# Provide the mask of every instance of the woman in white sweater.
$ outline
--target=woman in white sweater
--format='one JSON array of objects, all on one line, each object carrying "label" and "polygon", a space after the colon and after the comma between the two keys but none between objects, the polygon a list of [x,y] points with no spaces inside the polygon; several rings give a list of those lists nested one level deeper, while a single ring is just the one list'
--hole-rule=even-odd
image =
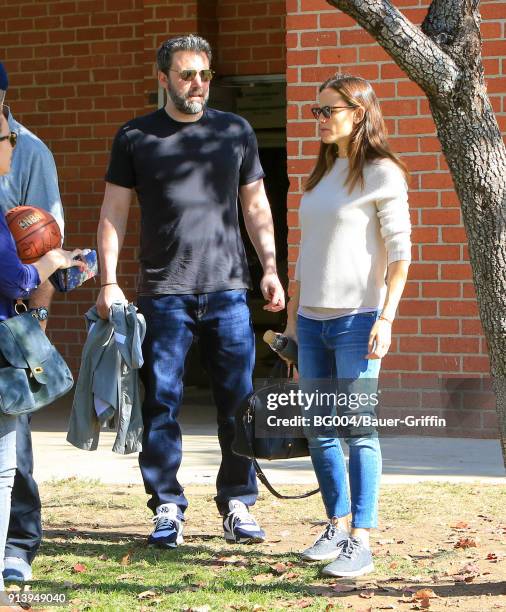
[{"label": "woman in white sweater", "polygon": [[[346,397],[347,407],[332,406],[330,416],[373,414],[381,359],[388,351],[391,340],[391,328],[405,284],[411,255],[410,221],[407,197],[407,170],[388,145],[385,127],[378,101],[370,84],[365,80],[346,75],[335,75],[320,86],[319,105],[311,109],[318,122],[321,141],[318,160],[306,183],[300,206],[301,241],[296,269],[293,296],[288,306],[288,320],[285,334],[297,340],[299,347],[299,372],[302,383],[316,391],[319,384],[332,379],[339,397]],[[329,521],[325,530],[312,546],[302,553],[303,559],[333,561],[323,569],[323,574],[335,576],[359,576],[375,569],[369,545],[369,530],[377,526],[377,511],[381,464],[381,454],[377,431],[362,427],[363,422],[355,421],[353,426],[323,431],[311,427],[306,430],[311,456]],[[349,446],[349,494],[345,460],[338,437],[343,437]],[[351,402],[351,391],[367,393],[359,408]]]}]

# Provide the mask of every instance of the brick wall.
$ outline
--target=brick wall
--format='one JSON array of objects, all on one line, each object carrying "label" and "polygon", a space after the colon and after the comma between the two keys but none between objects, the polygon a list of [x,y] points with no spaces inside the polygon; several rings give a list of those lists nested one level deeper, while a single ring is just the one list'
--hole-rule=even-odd
[{"label": "brick wall", "polygon": [[[316,126],[309,109],[316,99],[318,85],[336,70],[355,74],[371,81],[380,99],[393,148],[400,153],[412,173],[410,203],[413,226],[413,261],[410,276],[394,327],[391,351],[384,361],[383,370],[392,375],[405,372],[436,373],[475,377],[489,372],[485,341],[479,320],[460,209],[435,131],[428,104],[422,91],[406,77],[374,40],[347,15],[331,7],[323,0],[287,0],[287,98],[289,174],[291,183],[288,206],[290,268],[292,276],[299,237],[297,211],[301,195],[302,181],[313,166],[318,147]],[[506,25],[506,2],[481,2],[484,65],[490,94],[500,125],[506,131],[505,43]],[[429,3],[424,0],[398,0],[394,3],[414,24],[421,25]],[[491,433],[494,420],[493,412],[489,411],[478,424]]]},{"label": "brick wall", "polygon": [[220,73],[228,75],[277,74],[285,72],[285,0],[219,0],[216,11],[218,27],[218,48],[216,67]]},{"label": "brick wall", "polygon": [[[50,2],[39,0],[3,0],[0,27],[3,52],[0,57],[9,72],[10,84],[7,100],[16,118],[44,140],[55,156],[66,219],[65,247],[94,247],[104,184],[103,179],[113,137],[119,126],[130,118],[153,109],[152,95],[157,93],[155,59],[155,49],[168,37],[196,31],[207,37],[215,48],[215,66],[221,74],[284,73],[284,0],[270,2],[254,0],[220,0],[213,4],[205,0],[57,0]],[[96,299],[97,289],[90,284],[67,296],[57,295],[54,301],[48,331],[76,372],[85,336],[82,316]],[[131,211],[119,268],[119,282],[129,297],[133,298],[138,266],[136,260],[139,218],[139,208],[134,204]]]},{"label": "brick wall", "polygon": [[[120,125],[143,109],[143,0],[93,0],[42,2],[38,0],[12,2],[3,0],[4,10],[0,22],[3,56],[11,84],[7,98],[15,117],[42,138],[53,152],[58,169],[61,194],[65,210],[67,247],[95,247],[96,231],[104,188],[103,178],[113,135]],[[91,284],[66,297],[58,295],[54,302],[49,327],[50,334],[76,370],[84,339],[83,314],[95,300],[96,291]],[[137,266],[134,262],[136,241],[133,230],[138,222],[138,214],[134,208],[131,216],[120,272],[123,284],[128,290],[134,286]]]}]

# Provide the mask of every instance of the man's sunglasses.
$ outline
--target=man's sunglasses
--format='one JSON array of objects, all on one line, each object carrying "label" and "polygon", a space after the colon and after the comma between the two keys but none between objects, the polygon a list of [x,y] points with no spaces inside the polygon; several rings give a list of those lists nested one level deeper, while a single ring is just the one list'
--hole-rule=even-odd
[{"label": "man's sunglasses", "polygon": [[202,81],[205,82],[211,81],[215,73],[212,69],[205,69],[198,71],[194,69],[188,69],[180,71],[172,69],[170,71],[178,73],[179,77],[184,81],[193,81],[198,73]]},{"label": "man's sunglasses", "polygon": [[1,136],[0,138],[0,142],[7,140],[9,140],[12,147],[14,149],[16,145],[17,141],[17,133],[12,131],[11,131],[9,135]]},{"label": "man's sunglasses", "polygon": [[343,109],[352,109],[356,107],[352,106],[330,106],[316,107],[316,106],[311,108],[311,111],[315,119],[318,120],[322,114],[325,119],[330,119],[333,112]]}]

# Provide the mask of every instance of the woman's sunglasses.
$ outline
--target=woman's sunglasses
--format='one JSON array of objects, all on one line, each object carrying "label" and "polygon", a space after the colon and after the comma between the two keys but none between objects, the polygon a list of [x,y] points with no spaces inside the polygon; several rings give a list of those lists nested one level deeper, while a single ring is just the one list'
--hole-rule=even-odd
[{"label": "woman's sunglasses", "polygon": [[180,71],[172,69],[169,71],[177,72],[180,78],[185,81],[190,81],[194,80],[198,72],[202,81],[205,82],[211,81],[215,73],[212,69],[205,69],[198,71],[194,69],[189,69]]},{"label": "woman's sunglasses", "polygon": [[17,141],[17,133],[12,131],[11,131],[9,135],[1,136],[0,138],[0,142],[7,140],[9,140],[10,143],[13,149],[15,148]]},{"label": "woman's sunglasses", "polygon": [[315,119],[318,120],[322,114],[325,119],[330,119],[333,112],[343,109],[352,109],[356,107],[352,106],[330,106],[316,107],[316,106],[311,108],[311,111]]}]

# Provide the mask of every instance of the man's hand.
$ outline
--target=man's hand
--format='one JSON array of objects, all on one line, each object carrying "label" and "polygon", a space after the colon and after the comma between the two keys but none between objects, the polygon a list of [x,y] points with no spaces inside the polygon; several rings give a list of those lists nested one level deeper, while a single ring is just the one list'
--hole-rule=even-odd
[{"label": "man's hand", "polygon": [[272,312],[279,312],[285,308],[285,296],[283,288],[276,273],[268,273],[263,276],[260,284],[260,288],[264,298],[269,302],[262,309]]},{"label": "man's hand", "polygon": [[101,288],[96,304],[98,315],[103,319],[108,320],[110,308],[113,302],[117,301],[121,302],[125,302],[127,301],[123,292],[117,284],[111,284]]},{"label": "man's hand", "polygon": [[367,359],[381,359],[386,355],[390,347],[391,341],[391,323],[383,319],[378,319],[373,326],[370,333],[368,345],[368,354],[364,357]]}]

